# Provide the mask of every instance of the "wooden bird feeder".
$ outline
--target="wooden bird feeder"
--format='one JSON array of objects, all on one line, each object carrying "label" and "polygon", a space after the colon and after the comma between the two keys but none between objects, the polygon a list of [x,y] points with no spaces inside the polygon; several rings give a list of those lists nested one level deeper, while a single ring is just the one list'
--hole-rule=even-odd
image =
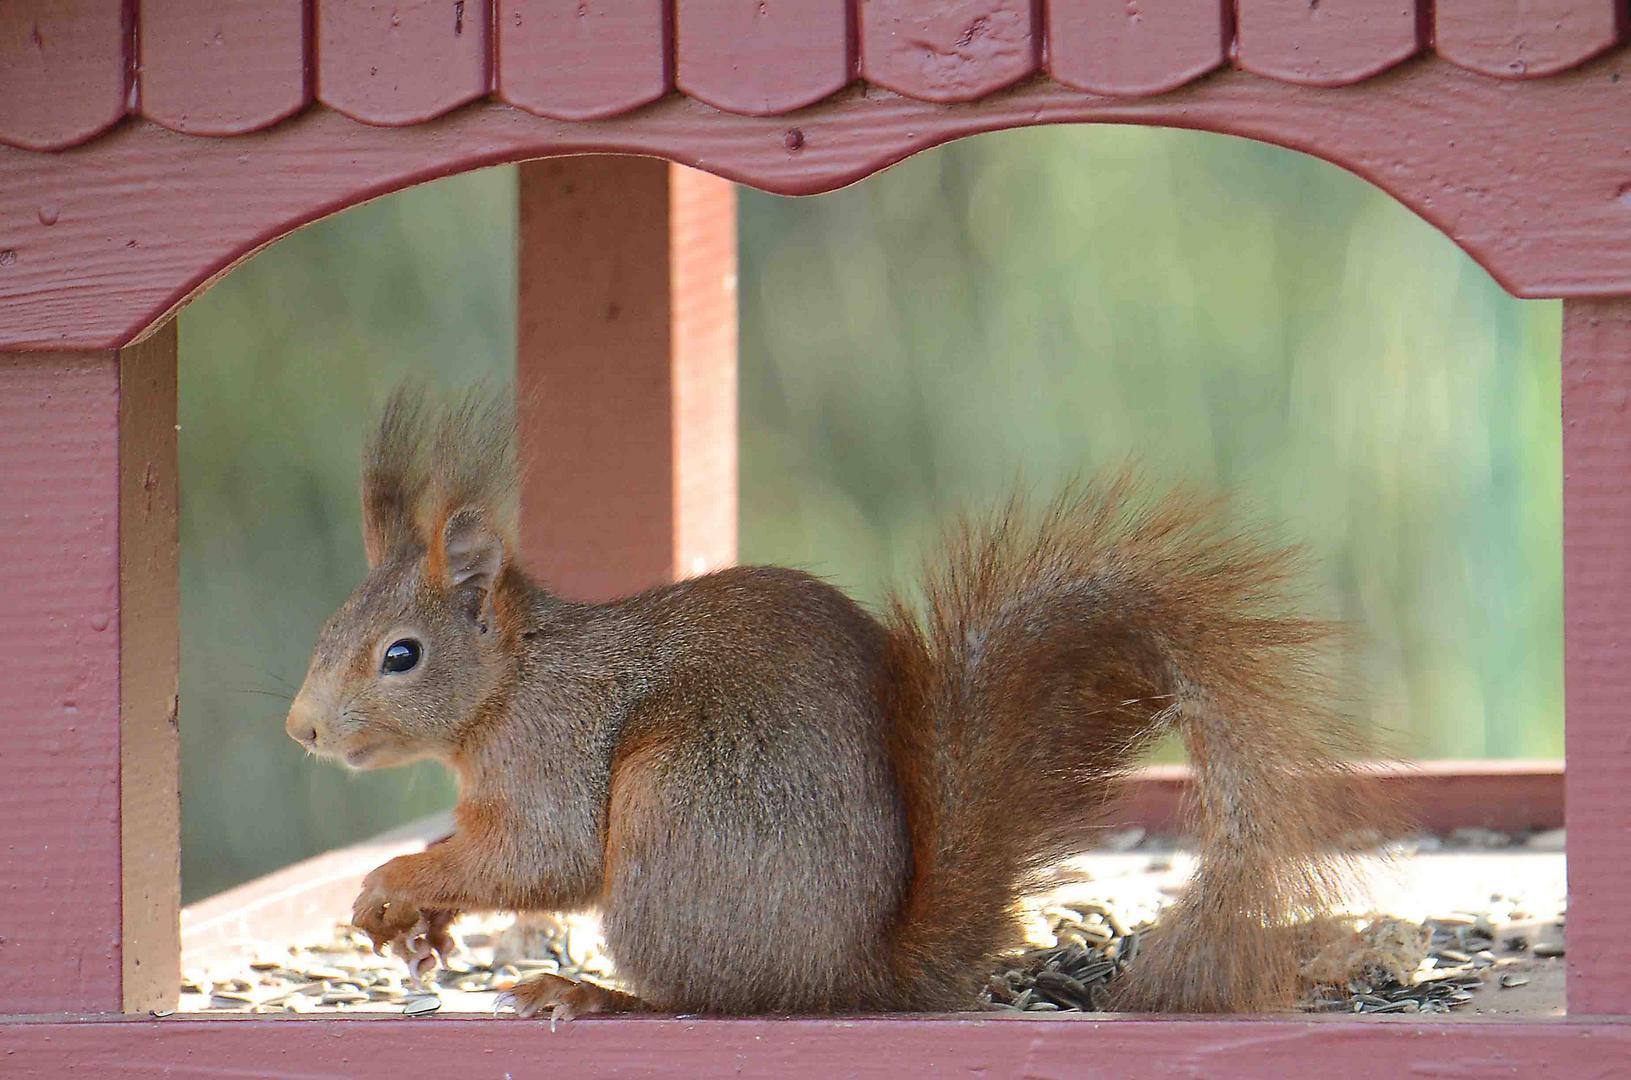
[{"label": "wooden bird feeder", "polygon": [[[898,1073],[907,1066],[1063,1075],[1092,1063],[1136,1074],[1387,1076],[1407,1069],[1623,1071],[1631,1059],[1631,937],[1618,922],[1631,896],[1631,145],[1631,66],[1622,0],[398,0],[0,0],[0,729],[5,735],[0,862],[0,1072],[13,1076],[192,1073],[402,1075],[454,1067],[494,1076],[580,1070]],[[573,592],[608,593],[731,561],[735,534],[735,183],[787,195],[828,191],[962,135],[1022,126],[1083,121],[1177,126],[1244,136],[1326,158],[1386,190],[1461,246],[1515,296],[1562,298],[1569,922],[1567,1019],[1468,1023],[1333,1017],[773,1020],[606,1018],[550,1028],[513,1020],[163,1019],[177,988],[176,310],[237,262],[300,225],[411,184],[495,163],[520,162],[518,382],[527,395],[522,452],[549,462],[571,447],[573,471],[534,470],[522,500],[528,557]],[[1511,777],[1446,777],[1444,782],[1510,794]]]}]

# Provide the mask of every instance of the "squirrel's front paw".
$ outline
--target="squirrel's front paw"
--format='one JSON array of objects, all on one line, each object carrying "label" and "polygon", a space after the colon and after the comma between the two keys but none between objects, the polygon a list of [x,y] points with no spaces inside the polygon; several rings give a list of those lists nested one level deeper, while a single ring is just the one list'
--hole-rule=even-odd
[{"label": "squirrel's front paw", "polygon": [[457,913],[450,910],[422,909],[407,897],[415,865],[413,855],[393,859],[370,872],[363,880],[361,890],[353,905],[352,925],[369,936],[377,952],[402,939],[414,937],[417,929],[436,953],[443,955],[453,946],[446,929]]},{"label": "squirrel's front paw", "polygon": [[430,910],[422,912],[421,917],[412,929],[394,939],[390,946],[391,951],[403,961],[407,969],[410,983],[414,988],[423,989],[425,979],[433,973],[439,961],[445,965],[456,944],[448,928],[458,913],[448,910]]}]

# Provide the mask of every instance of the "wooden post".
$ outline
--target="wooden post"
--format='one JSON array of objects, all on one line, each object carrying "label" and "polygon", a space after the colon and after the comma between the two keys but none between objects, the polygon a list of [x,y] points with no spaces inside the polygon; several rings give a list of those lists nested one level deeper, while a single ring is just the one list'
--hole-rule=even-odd
[{"label": "wooden post", "polygon": [[1631,612],[1631,298],[1566,300],[1563,341],[1563,407],[1566,745],[1566,815],[1568,843],[1568,1010],[1571,1015],[1631,1015],[1631,940],[1625,932],[1624,913],[1631,890]]},{"label": "wooden post", "polygon": [[734,188],[716,177],[651,159],[623,157],[574,157],[526,163],[520,167],[518,380],[523,463],[522,536],[528,561],[551,587],[573,598],[604,598],[731,564],[736,554],[736,305]]},{"label": "wooden post", "polygon": [[5,744],[6,779],[1,788],[0,896],[8,913],[0,923],[0,966],[18,976],[0,983],[0,1013],[141,1011],[171,1005],[178,991],[179,817],[176,712],[177,642],[175,331],[173,322],[139,344],[117,351],[0,354],[0,598],[0,734]]}]

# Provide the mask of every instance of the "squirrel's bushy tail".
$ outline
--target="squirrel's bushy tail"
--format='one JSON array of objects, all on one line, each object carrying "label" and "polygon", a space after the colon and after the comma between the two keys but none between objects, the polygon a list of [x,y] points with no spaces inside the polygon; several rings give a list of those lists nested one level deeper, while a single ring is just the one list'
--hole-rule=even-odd
[{"label": "squirrel's bushy tail", "polygon": [[1089,846],[1121,776],[1159,736],[1179,732],[1197,776],[1186,810],[1199,858],[1187,890],[1142,948],[1116,1005],[1149,1011],[1255,1011],[1289,1006],[1296,990],[1298,962],[1283,927],[1325,908],[1342,881],[1343,842],[1361,812],[1347,797],[1349,763],[1361,740],[1339,710],[1320,662],[1334,628],[1294,614],[1286,596],[1295,556],[1223,526],[1218,502],[1174,494],[1151,499],[1127,477],[1077,489],[1033,517],[1017,502],[987,523],[965,527],[923,584],[922,615],[898,600],[889,612],[893,751],[906,801],[914,865],[890,953],[898,1007],[966,1008],[1003,952],[1022,945],[1013,902],[1048,864]]}]

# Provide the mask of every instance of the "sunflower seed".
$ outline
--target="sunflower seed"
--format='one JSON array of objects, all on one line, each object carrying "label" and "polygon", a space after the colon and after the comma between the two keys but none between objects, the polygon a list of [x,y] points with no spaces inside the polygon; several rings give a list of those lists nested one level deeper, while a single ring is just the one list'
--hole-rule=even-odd
[{"label": "sunflower seed", "polygon": [[413,998],[407,1001],[403,1010],[404,1015],[411,1016],[424,1016],[435,1012],[441,1008],[442,1004],[440,997],[426,995]]}]

